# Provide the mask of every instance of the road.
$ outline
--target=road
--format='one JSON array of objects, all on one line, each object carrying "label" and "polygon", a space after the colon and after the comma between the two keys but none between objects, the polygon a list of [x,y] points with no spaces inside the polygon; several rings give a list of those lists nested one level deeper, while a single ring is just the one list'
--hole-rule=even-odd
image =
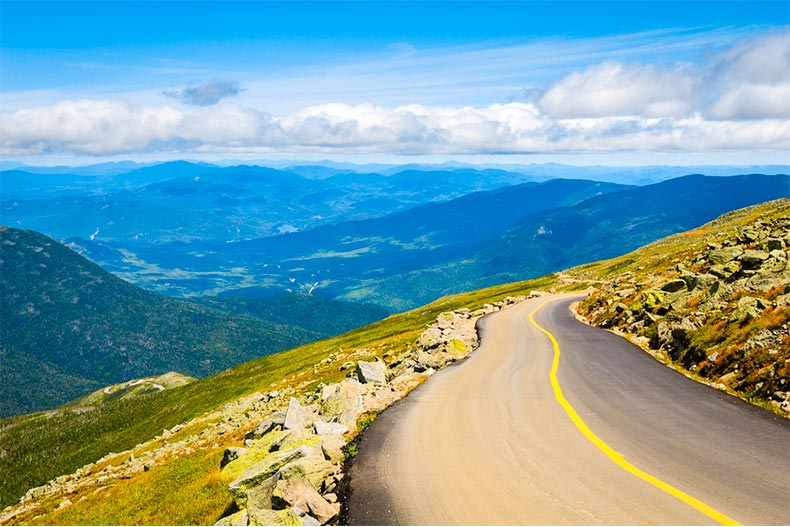
[{"label": "road", "polygon": [[[353,525],[629,524],[687,525],[738,522],[746,524],[790,524],[790,421],[689,379],[659,363],[625,339],[574,320],[568,306],[580,296],[558,295],[545,299],[531,299],[481,320],[481,347],[464,360],[435,374],[407,397],[382,413],[364,434],[350,470],[349,523]],[[533,321],[555,336],[560,351],[556,390],[549,380],[556,352],[549,338],[529,318],[537,307]],[[559,403],[558,389],[567,402],[568,410]]]}]

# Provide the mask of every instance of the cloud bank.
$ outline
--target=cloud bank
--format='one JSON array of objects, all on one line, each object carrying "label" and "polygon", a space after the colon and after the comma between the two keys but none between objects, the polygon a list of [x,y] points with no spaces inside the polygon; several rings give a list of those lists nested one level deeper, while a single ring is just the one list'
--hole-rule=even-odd
[{"label": "cloud bank", "polygon": [[251,153],[288,152],[418,154],[578,153],[591,152],[708,152],[771,149],[790,150],[790,31],[766,33],[739,42],[699,63],[648,64],[607,61],[572,72],[548,84],[532,101],[473,106],[347,104],[340,102],[313,105],[282,116],[222,100],[240,92],[237,83],[215,82],[191,86],[170,94],[183,104],[137,105],[117,100],[71,100],[0,114],[0,153],[6,155],[61,153],[103,155],[158,151]]}]

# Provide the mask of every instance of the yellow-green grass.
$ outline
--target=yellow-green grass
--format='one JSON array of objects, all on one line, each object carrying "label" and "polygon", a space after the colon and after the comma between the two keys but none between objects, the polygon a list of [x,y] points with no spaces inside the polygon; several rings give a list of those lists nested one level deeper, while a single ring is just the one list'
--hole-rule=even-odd
[{"label": "yellow-green grass", "polygon": [[33,517],[20,517],[17,522],[36,525],[211,525],[219,519],[228,504],[227,493],[227,482],[220,476],[219,463],[222,456],[222,449],[200,451],[154,466],[150,471],[141,473],[128,480],[117,480],[105,487],[91,488],[77,496],[68,496],[74,503],[61,509],[56,509],[63,497],[57,497],[46,504],[49,512]]}]

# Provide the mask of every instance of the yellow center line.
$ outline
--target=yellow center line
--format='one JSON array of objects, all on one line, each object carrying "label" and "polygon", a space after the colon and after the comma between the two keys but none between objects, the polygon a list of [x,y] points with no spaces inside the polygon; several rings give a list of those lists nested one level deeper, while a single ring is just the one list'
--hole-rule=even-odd
[{"label": "yellow center line", "polygon": [[533,315],[544,306],[546,301],[529,314],[529,321],[547,336],[553,345],[554,355],[552,367],[549,375],[551,384],[556,399],[565,410],[572,421],[585,437],[622,468],[632,474],[682,501],[723,525],[741,525],[741,524],[699,500],[655,477],[641,470],[629,462],[620,454],[611,448],[606,443],[593,433],[571,405],[564,397],[557,378],[560,356],[560,349],[556,339],[550,332],[535,322]]}]

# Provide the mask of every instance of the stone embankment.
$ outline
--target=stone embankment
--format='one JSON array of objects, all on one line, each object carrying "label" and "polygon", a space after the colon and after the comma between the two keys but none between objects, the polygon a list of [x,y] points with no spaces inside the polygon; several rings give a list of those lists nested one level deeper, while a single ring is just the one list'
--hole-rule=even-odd
[{"label": "stone embankment", "polygon": [[[314,383],[309,377],[310,370],[283,380],[281,389],[255,393],[228,404],[222,408],[167,430],[151,440],[123,453],[111,453],[71,474],[58,477],[44,485],[29,490],[18,504],[7,508],[0,513],[0,524],[11,522],[19,515],[49,512],[44,504],[56,503],[58,508],[71,506],[81,493],[109,487],[115,481],[132,477],[170,459],[204,449],[213,449],[243,442],[243,446],[226,447],[220,469],[235,504],[230,514],[218,521],[216,525],[318,525],[330,523],[337,518],[341,507],[336,491],[343,477],[342,466],[349,453],[347,446],[378,413],[403,397],[438,370],[464,357],[479,346],[476,324],[481,317],[527,299],[520,296],[507,298],[476,310],[462,309],[439,314],[435,322],[428,326],[413,345],[373,360],[349,360],[340,365],[347,377],[338,383],[320,384],[312,391],[305,390]],[[329,363],[350,358],[370,356],[367,350],[356,350],[348,354],[330,354],[321,362]],[[540,296],[542,292],[534,292],[529,296]]]}]

